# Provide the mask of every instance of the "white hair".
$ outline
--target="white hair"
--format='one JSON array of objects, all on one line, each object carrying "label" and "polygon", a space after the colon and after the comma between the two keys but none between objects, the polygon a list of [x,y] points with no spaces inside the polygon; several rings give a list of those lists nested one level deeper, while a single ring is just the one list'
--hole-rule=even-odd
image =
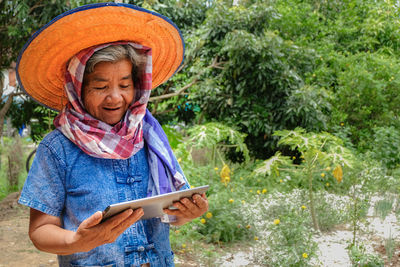
[{"label": "white hair", "polygon": [[95,65],[101,62],[116,62],[123,59],[128,59],[132,62],[133,66],[132,71],[132,76],[134,80],[138,79],[144,67],[145,57],[137,52],[132,46],[128,45],[112,45],[107,47],[106,47],[95,52],[86,63],[85,71],[85,75],[93,72]]}]

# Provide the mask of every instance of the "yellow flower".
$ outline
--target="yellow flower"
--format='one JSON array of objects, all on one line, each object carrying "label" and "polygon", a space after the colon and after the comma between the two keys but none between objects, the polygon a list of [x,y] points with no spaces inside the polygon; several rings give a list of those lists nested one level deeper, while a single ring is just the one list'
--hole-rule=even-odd
[{"label": "yellow flower", "polygon": [[230,177],[228,176],[224,178],[226,183],[230,182]]},{"label": "yellow flower", "polygon": [[183,160],[180,158],[177,159],[178,163],[179,163]]},{"label": "yellow flower", "polygon": [[263,194],[267,193],[267,189],[264,188],[262,191]]},{"label": "yellow flower", "polygon": [[344,123],[342,122],[341,121],[340,126],[344,126]]},{"label": "yellow flower", "polygon": [[241,203],[244,204],[245,204],[245,200],[242,200]]},{"label": "yellow flower", "polygon": [[203,224],[207,223],[205,222],[207,221],[203,218],[199,221]]},{"label": "yellow flower", "polygon": [[190,188],[195,188],[195,186],[191,185]]},{"label": "yellow flower", "polygon": [[252,193],[253,191],[254,190],[250,189],[249,192]]},{"label": "yellow flower", "polygon": [[221,182],[225,182],[226,177],[228,177],[230,180],[230,173],[231,171],[228,165],[226,164],[225,163],[221,170],[220,174],[221,180]]},{"label": "yellow flower", "polygon": [[259,240],[259,239],[256,235],[254,238],[255,241]]},{"label": "yellow flower", "polygon": [[213,217],[211,216],[213,216],[211,212],[207,212],[206,214],[206,218],[208,218],[209,219]]},{"label": "yellow flower", "polygon": [[328,188],[330,186],[329,182],[327,182],[326,185]]},{"label": "yellow flower", "polygon": [[186,244],[182,244],[182,247],[183,249],[186,248]]},{"label": "yellow flower", "polygon": [[217,171],[217,170],[220,168],[216,167],[213,169]]},{"label": "yellow flower", "polygon": [[281,179],[278,181],[281,183],[283,183],[283,180]]},{"label": "yellow flower", "polygon": [[235,189],[231,188],[231,192],[234,192],[234,190]]},{"label": "yellow flower", "polygon": [[295,160],[296,158],[297,157],[293,156],[292,159]]},{"label": "yellow flower", "polygon": [[229,203],[233,203],[234,201],[234,199],[229,199]]},{"label": "yellow flower", "polygon": [[261,190],[257,190],[257,194],[261,194]]},{"label": "yellow flower", "polygon": [[307,207],[305,205],[302,205],[301,207],[304,211]]},{"label": "yellow flower", "polygon": [[325,177],[325,173],[321,173],[321,177],[324,178]]},{"label": "yellow flower", "polygon": [[246,228],[249,229],[252,227],[250,225],[246,225]]},{"label": "yellow flower", "polygon": [[307,257],[308,259],[308,254],[307,253],[303,253],[302,256],[302,257],[306,259]]},{"label": "yellow flower", "polygon": [[275,219],[273,223],[275,224],[273,225],[277,225],[280,224],[280,220],[279,219]]},{"label": "yellow flower", "polygon": [[342,181],[343,177],[343,171],[341,166],[339,165],[337,165],[335,169],[334,169],[332,173],[333,173],[333,175],[336,179],[338,182],[339,184]]},{"label": "yellow flower", "polygon": [[324,170],[329,171],[332,169],[329,167],[330,166],[326,167],[326,169]]},{"label": "yellow flower", "polygon": [[243,177],[240,177],[240,180],[243,180]]}]

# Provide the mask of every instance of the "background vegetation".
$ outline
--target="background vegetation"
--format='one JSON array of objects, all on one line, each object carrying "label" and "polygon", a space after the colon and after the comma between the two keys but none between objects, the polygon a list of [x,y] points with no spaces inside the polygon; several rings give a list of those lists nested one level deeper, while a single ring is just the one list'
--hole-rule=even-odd
[{"label": "background vegetation", "polygon": [[[400,60],[400,26],[398,1],[352,0],[239,0],[149,0],[145,1],[121,1],[154,10],[172,19],[182,31],[186,44],[186,57],[180,72],[165,84],[155,89],[149,107],[164,126],[174,149],[192,185],[210,184],[210,211],[201,218],[171,233],[173,248],[179,255],[196,252],[198,241],[209,245],[201,255],[203,263],[215,256],[215,248],[238,242],[255,243],[266,250],[255,256],[263,266],[308,266],[317,258],[317,246],[312,238],[317,232],[330,230],[340,224],[348,224],[355,235],[349,247],[349,254],[355,266],[383,266],[383,259],[367,252],[358,238],[360,227],[374,195],[383,193],[393,200],[378,204],[376,216],[383,216],[385,209],[399,214],[400,165]],[[84,4],[102,1],[0,1],[1,13],[1,67],[8,67],[30,35],[53,17],[67,10]],[[29,123],[33,127],[32,140],[36,141],[52,128],[49,123],[55,114],[30,101],[13,105],[7,115],[12,116],[14,127]],[[2,196],[9,192],[2,181]]]}]

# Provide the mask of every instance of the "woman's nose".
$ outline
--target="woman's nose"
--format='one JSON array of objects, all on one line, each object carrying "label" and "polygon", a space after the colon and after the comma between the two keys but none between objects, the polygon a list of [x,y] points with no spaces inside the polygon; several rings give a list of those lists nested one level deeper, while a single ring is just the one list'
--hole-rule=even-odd
[{"label": "woman's nose", "polygon": [[122,99],[122,92],[119,87],[120,86],[112,86],[109,91],[107,96],[108,100],[114,102],[118,101]]}]

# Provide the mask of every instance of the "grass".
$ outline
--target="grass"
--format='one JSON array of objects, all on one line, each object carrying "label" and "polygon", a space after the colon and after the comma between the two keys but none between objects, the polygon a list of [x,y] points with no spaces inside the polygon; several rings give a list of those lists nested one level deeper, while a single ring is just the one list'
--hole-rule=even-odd
[{"label": "grass", "polygon": [[4,145],[1,148],[0,160],[1,164],[0,169],[0,200],[4,199],[8,194],[21,190],[25,181],[27,174],[25,168],[25,164],[27,156],[32,149],[28,146],[32,144],[29,139],[25,138],[21,140],[23,154],[21,164],[21,170],[18,176],[18,185],[15,187],[10,187],[8,179],[8,168],[9,162],[8,155],[16,150],[14,148],[14,140],[10,138],[4,137],[3,138]]},{"label": "grass", "polygon": [[385,197],[384,199],[377,201],[377,202],[374,208],[375,208],[375,216],[379,216],[383,221],[390,212],[391,212],[393,207],[394,199],[393,197]]}]

